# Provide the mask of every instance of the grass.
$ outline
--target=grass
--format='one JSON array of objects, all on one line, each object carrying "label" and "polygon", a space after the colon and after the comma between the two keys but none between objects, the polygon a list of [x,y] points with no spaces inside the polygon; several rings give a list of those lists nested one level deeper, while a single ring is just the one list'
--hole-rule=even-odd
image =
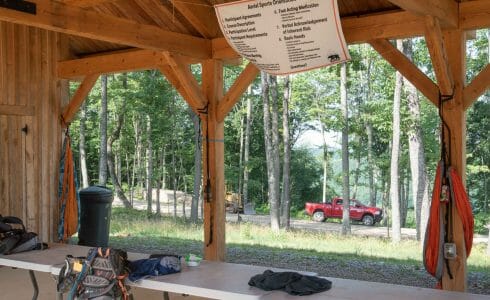
[{"label": "grass", "polygon": [[[342,261],[358,260],[418,266],[422,264],[422,252],[419,242],[411,240],[404,240],[398,244],[393,244],[390,240],[371,237],[350,236],[346,237],[330,233],[323,233],[300,231],[283,231],[276,233],[270,231],[268,227],[256,225],[249,223],[234,224],[226,223],[226,242],[230,252],[230,248],[244,249],[252,255],[256,249],[262,248],[282,255],[286,253],[307,258],[312,256],[316,259],[336,259],[341,266]],[[153,216],[148,217],[145,211],[119,208],[113,208],[111,223],[111,243],[115,243],[120,247],[135,249],[143,248],[160,249],[165,246],[166,249],[176,249],[173,251],[197,252],[202,250],[203,236],[203,224],[190,224],[179,218],[165,217],[157,218]],[[467,263],[469,271],[483,272],[490,275],[490,258],[486,253],[486,244],[479,244],[474,246]]]}]

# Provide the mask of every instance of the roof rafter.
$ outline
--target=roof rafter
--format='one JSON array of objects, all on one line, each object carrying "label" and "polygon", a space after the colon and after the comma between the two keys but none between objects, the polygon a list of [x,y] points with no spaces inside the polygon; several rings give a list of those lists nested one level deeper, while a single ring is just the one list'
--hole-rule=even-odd
[{"label": "roof rafter", "polygon": [[226,116],[231,110],[238,101],[244,92],[257,76],[260,71],[256,66],[249,62],[246,67],[235,81],[223,98],[219,103],[217,111],[217,116],[216,118],[218,122],[222,122]]},{"label": "roof rafter", "polygon": [[100,74],[91,74],[86,76],[80,85],[77,90],[68,104],[64,109],[62,115],[62,119],[65,124],[69,124],[73,119],[80,107],[83,102],[92,89],[98,79]]},{"label": "roof rafter", "polygon": [[171,0],[172,5],[182,14],[203,37],[208,38],[214,38],[220,34],[220,30],[219,25],[216,19],[215,13],[213,7],[206,2],[198,0],[191,0],[185,1]]},{"label": "roof rafter", "polygon": [[48,30],[59,32],[100,40],[151,50],[166,51],[184,54],[191,57],[207,59],[211,57],[211,42],[208,40],[188,35],[164,30],[156,26],[140,24],[135,22],[120,18],[86,10],[81,8],[52,1],[46,2],[42,1],[38,5],[37,15],[28,14],[4,8],[0,8],[0,20],[47,29]]},{"label": "roof rafter", "polygon": [[421,71],[402,53],[387,40],[383,39],[368,41],[370,45],[387,61],[408,80],[432,102],[436,105],[438,105],[439,94],[437,85]]},{"label": "roof rafter", "polygon": [[387,0],[390,2],[409,12],[419,15],[429,15],[438,18],[442,22],[444,26],[452,28],[458,28],[458,3],[453,0]]},{"label": "roof rafter", "polygon": [[432,16],[426,16],[426,24],[425,37],[430,56],[440,91],[444,95],[449,95],[453,94],[454,83],[450,68],[449,67],[448,61],[441,30],[438,19]]},{"label": "roof rafter", "polygon": [[477,100],[479,96],[486,92],[490,87],[490,64],[487,64],[485,68],[476,76],[474,78],[464,89],[464,100],[463,104],[464,110],[471,106],[471,104]]}]

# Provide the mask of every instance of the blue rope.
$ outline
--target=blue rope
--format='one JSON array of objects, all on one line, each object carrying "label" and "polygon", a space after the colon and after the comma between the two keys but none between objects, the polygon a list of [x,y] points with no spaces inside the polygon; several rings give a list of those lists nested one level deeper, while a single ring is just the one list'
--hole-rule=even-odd
[{"label": "blue rope", "polygon": [[89,253],[84,263],[81,271],[78,275],[76,279],[67,296],[67,300],[73,300],[77,293],[78,287],[85,277],[88,271],[88,268],[91,267],[93,261],[96,256],[97,256],[98,252],[98,248],[93,248],[89,250]]}]

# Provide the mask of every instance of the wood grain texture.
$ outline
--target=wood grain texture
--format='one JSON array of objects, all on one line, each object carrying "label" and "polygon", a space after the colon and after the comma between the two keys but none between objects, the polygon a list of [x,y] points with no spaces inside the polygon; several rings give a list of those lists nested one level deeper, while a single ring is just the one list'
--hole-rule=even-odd
[{"label": "wood grain texture", "polygon": [[91,74],[86,76],[74,94],[71,100],[68,104],[64,109],[62,115],[62,121],[66,124],[70,124],[73,119],[78,111],[80,107],[92,89],[99,77],[99,74]]},{"label": "wood grain texture", "polygon": [[[29,230],[39,233],[44,241],[53,241],[57,217],[57,197],[58,165],[60,151],[61,129],[59,118],[62,93],[67,87],[56,78],[56,62],[66,57],[60,57],[60,35],[53,32],[4,22],[0,22],[0,70],[2,74],[0,81],[0,90],[5,91],[0,99],[0,139],[0,202],[0,214],[17,216],[23,219]],[[27,133],[21,130],[27,127]]]},{"label": "wood grain texture", "polygon": [[478,75],[474,77],[470,84],[464,88],[464,100],[463,107],[465,110],[470,107],[472,103],[473,103],[483,94],[490,89],[490,64],[487,64],[485,68],[478,73]]},{"label": "wood grain texture", "polygon": [[255,79],[260,72],[258,68],[254,65],[252,63],[248,63],[246,67],[241,73],[227,92],[222,99],[219,104],[217,112],[217,119],[219,122],[223,122],[226,116],[231,110],[235,104],[239,101],[244,92]]},{"label": "wood grain texture", "polygon": [[459,28],[466,30],[489,28],[490,26],[490,1],[486,0],[476,0],[474,1],[467,1],[459,3]]},{"label": "wood grain texture", "polygon": [[[464,100],[463,95],[463,91],[465,83],[466,68],[465,63],[466,53],[464,32],[459,30],[450,31],[444,32],[444,38],[447,44],[451,45],[447,50],[448,59],[450,63],[451,71],[454,77],[455,88],[454,93],[454,98],[443,105],[443,116],[449,127],[451,132],[450,139],[448,138],[447,144],[450,148],[451,153],[450,162],[451,166],[458,172],[465,183],[466,157],[466,116],[463,105]],[[447,268],[443,268],[442,288],[446,290],[465,292],[467,287],[467,271],[465,246],[462,222],[456,207],[453,202],[452,214],[453,224],[453,235],[456,246],[457,256],[455,260],[449,260],[449,265],[452,275],[452,280],[450,277]]]},{"label": "wood grain texture", "polygon": [[420,15],[426,16],[427,15],[435,17],[441,21],[446,27],[454,28],[458,28],[458,3],[453,0],[388,0],[403,9],[410,12]]},{"label": "wood grain texture", "polygon": [[170,51],[187,55],[192,57],[203,58],[211,58],[211,43],[207,40],[189,35],[183,34],[161,29],[161,27],[142,24],[122,18],[90,11],[78,7],[67,5],[55,1],[47,3],[41,2],[35,15],[28,14],[4,8],[0,8],[0,20],[6,21],[18,24],[33,26],[53,31],[105,41],[130,46],[161,51]]},{"label": "wood grain texture", "polygon": [[205,187],[209,175],[211,187],[211,199],[205,197],[204,208],[204,256],[206,260],[224,261],[226,254],[225,231],[225,202],[224,198],[225,194],[224,177],[224,122],[217,121],[217,108],[223,96],[223,67],[222,63],[216,60],[208,60],[203,63],[202,89],[208,101],[208,112],[203,124],[203,139],[204,143],[203,148],[208,149],[203,156],[203,161],[210,164],[203,163],[203,178]]},{"label": "wood grain texture", "polygon": [[449,66],[446,53],[446,49],[438,19],[432,16],[426,16],[426,21],[425,38],[436,77],[440,92],[444,95],[451,95],[453,92],[453,87],[454,85],[452,75]]}]

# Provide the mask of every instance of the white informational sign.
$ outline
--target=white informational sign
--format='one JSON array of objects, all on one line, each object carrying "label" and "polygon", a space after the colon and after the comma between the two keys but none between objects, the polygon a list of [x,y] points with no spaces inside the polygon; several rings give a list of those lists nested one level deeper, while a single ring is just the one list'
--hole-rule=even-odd
[{"label": "white informational sign", "polygon": [[270,74],[282,75],[304,71],[343,62],[350,59],[346,43],[343,35],[338,11],[337,0],[243,0],[214,6],[223,33],[231,46],[241,55],[253,63],[260,69]]}]

